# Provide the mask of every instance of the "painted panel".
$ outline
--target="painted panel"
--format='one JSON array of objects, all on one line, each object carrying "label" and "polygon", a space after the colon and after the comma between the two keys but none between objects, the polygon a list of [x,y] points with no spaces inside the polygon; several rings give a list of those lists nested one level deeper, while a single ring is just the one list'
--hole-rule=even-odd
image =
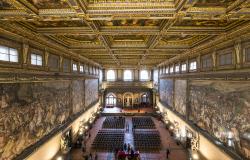
[{"label": "painted panel", "polygon": [[232,146],[237,152],[246,157],[250,159],[250,115],[250,81],[231,81],[233,82],[225,81],[192,81],[190,85],[190,101],[191,103],[190,120],[194,121],[198,126],[207,131],[212,135],[218,138],[225,143],[229,144],[230,137],[232,137],[233,141],[231,141]]},{"label": "painted panel", "polygon": [[74,114],[82,110],[83,110],[84,106],[84,99],[85,101],[84,94],[84,80],[73,80],[72,83],[72,98],[73,112]]},{"label": "painted panel", "polygon": [[159,90],[160,96],[160,100],[164,103],[171,107],[173,106],[173,80],[169,79],[160,79],[160,85]]},{"label": "painted panel", "polygon": [[12,83],[0,84],[0,159],[11,159],[21,152],[27,147],[33,144],[43,137],[49,133],[55,128],[66,121],[72,114],[72,108],[70,104],[70,81],[65,81],[63,82],[21,83],[17,83],[13,84]]},{"label": "painted panel", "polygon": [[98,79],[86,79],[85,82],[85,107],[86,107],[98,100]]},{"label": "painted panel", "polygon": [[174,109],[178,112],[183,115],[186,115],[186,100],[187,96],[186,98],[187,89],[186,91],[187,87],[187,81],[185,80],[175,80],[175,95],[174,97],[175,101],[175,105]]}]

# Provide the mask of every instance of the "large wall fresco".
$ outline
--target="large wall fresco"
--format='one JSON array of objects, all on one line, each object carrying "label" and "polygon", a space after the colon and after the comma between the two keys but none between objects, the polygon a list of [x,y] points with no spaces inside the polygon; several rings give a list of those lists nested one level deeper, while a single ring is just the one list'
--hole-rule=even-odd
[{"label": "large wall fresco", "polygon": [[160,86],[159,88],[160,100],[166,104],[171,107],[173,106],[173,88],[174,90],[173,85],[174,87],[173,83],[173,80],[169,79],[160,79]]},{"label": "large wall fresco", "polygon": [[84,89],[84,80],[73,80],[72,83],[72,100],[73,112],[74,114],[79,112],[79,111],[83,110],[85,106],[84,102],[85,98],[84,99],[85,94]]},{"label": "large wall fresco", "polygon": [[86,79],[85,82],[85,105],[86,107],[98,100],[98,79]]},{"label": "large wall fresco", "polygon": [[212,135],[218,138],[227,144],[229,135],[234,137],[234,147],[236,151],[245,157],[250,158],[250,115],[250,82],[234,81],[192,81],[190,85],[190,97],[189,99],[191,103],[190,120],[194,121],[197,125],[207,131]]},{"label": "large wall fresco", "polygon": [[21,153],[25,148],[33,144],[46,135],[51,132],[54,128],[63,123],[72,115],[72,108],[70,104],[70,81],[66,81],[62,82],[53,82],[31,83],[18,83],[0,84],[0,160],[6,160],[13,159],[16,155]]},{"label": "large wall fresco", "polygon": [[185,116],[186,114],[186,100],[187,96],[186,98],[187,88],[187,81],[185,80],[175,80],[175,90],[174,88],[175,92],[174,98],[175,104],[174,109],[181,114]]}]

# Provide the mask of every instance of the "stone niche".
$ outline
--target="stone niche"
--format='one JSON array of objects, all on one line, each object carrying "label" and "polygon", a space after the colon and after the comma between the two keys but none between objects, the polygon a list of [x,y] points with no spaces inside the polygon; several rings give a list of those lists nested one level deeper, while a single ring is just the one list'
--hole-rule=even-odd
[{"label": "stone niche", "polygon": [[[0,159],[6,160],[8,159],[12,159],[22,152],[24,149],[38,141],[57,127],[62,124],[75,114],[83,110],[86,105],[84,105],[85,95],[84,84],[84,80],[76,80],[72,81],[53,81],[47,82],[25,83],[8,83],[0,84]],[[93,85],[87,87],[89,92],[86,92],[87,97],[91,99],[89,103],[93,102],[93,96],[96,101],[97,97],[92,94],[93,90],[96,93],[98,89],[98,81],[94,80],[94,85]],[[87,80],[91,83],[93,81]]]},{"label": "stone niche", "polygon": [[190,95],[189,99],[191,104],[190,105],[190,115],[189,119],[196,123],[199,127],[207,131],[212,135],[227,144],[229,139],[232,138],[233,140],[232,148],[234,149],[245,158],[250,158],[250,120],[250,81],[199,81],[193,80],[195,81],[191,81],[190,88]]}]

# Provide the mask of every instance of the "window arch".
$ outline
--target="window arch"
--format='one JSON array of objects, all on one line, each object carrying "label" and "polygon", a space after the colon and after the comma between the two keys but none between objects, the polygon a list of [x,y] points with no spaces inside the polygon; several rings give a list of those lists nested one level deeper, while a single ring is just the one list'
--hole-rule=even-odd
[{"label": "window arch", "polygon": [[149,75],[147,70],[141,70],[140,73],[140,80],[144,80],[142,81],[147,80],[149,79]]},{"label": "window arch", "polygon": [[124,81],[128,81],[132,80],[132,71],[130,70],[125,70],[124,73],[124,78],[123,76]]},{"label": "window arch", "polygon": [[114,70],[108,70],[107,73],[107,80],[110,81],[114,81],[115,79],[115,74]]},{"label": "window arch", "polygon": [[106,98],[106,106],[115,106],[116,104],[116,96],[113,94],[111,93],[107,95]]},{"label": "window arch", "polygon": [[145,93],[141,95],[141,102],[144,103],[148,103],[149,99],[148,95]]}]

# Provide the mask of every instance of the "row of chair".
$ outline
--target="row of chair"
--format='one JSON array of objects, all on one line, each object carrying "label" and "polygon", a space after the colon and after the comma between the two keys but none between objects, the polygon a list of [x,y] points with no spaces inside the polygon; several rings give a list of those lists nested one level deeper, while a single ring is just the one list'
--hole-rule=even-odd
[{"label": "row of chair", "polygon": [[161,141],[160,136],[158,131],[135,131],[137,132],[133,132],[134,139],[134,143],[136,150],[138,150],[146,152],[152,152],[159,151],[161,148]]},{"label": "row of chair", "polygon": [[122,131],[100,130],[97,134],[95,138],[93,143],[92,144],[92,149],[96,150],[97,151],[114,151],[115,148],[121,148],[123,147],[124,139],[124,131]]},{"label": "row of chair", "polygon": [[125,125],[125,117],[106,117],[103,123],[102,128],[111,128],[120,129],[124,129]]},{"label": "row of chair", "polygon": [[132,120],[133,125],[134,129],[155,129],[155,125],[152,119],[150,118],[152,117],[133,117]]}]

